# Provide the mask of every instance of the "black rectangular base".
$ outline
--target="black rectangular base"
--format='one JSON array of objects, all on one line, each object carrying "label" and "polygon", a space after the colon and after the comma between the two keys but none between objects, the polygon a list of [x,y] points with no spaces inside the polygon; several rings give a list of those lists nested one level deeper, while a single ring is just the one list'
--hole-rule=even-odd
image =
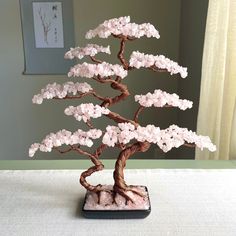
[{"label": "black rectangular base", "polygon": [[82,213],[85,218],[94,219],[141,219],[145,218],[150,214],[151,210],[152,209],[144,210],[104,210],[86,210],[82,209]]}]

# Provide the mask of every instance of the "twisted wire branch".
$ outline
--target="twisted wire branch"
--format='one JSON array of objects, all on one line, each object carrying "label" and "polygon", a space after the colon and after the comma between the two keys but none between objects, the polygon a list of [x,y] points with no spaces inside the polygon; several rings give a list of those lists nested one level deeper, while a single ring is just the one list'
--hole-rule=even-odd
[{"label": "twisted wire branch", "polygon": [[[129,191],[133,191],[131,187],[127,186],[124,179],[124,169],[126,165],[126,161],[134,154],[138,152],[145,152],[150,148],[151,144],[147,142],[136,142],[122,151],[121,151],[117,160],[115,164],[115,169],[113,173],[114,183],[115,181],[113,188],[114,191],[117,192],[122,195],[125,199],[130,201],[133,202],[132,198],[129,197],[126,192]],[[135,191],[135,193],[141,196],[143,195],[137,191]]]},{"label": "twisted wire branch", "polygon": [[124,68],[124,69],[128,70],[129,66],[129,63],[125,60],[124,56],[125,44],[127,40],[127,38],[122,38],[120,45],[120,51],[118,53],[118,55],[117,55]]},{"label": "twisted wire branch", "polygon": [[75,151],[85,156],[89,157],[92,162],[93,162],[94,166],[91,167],[87,170],[81,173],[80,180],[81,185],[87,189],[87,190],[95,192],[99,192],[105,190],[103,186],[101,185],[95,185],[97,186],[92,185],[87,182],[86,178],[91,175],[95,172],[100,171],[104,168],[104,166],[100,160],[97,158],[101,155],[101,151],[105,149],[106,148],[106,144],[105,146],[103,145],[99,146],[95,153],[96,154],[93,154],[81,149],[79,146],[75,147],[77,146],[69,145],[71,146],[67,149],[63,150],[57,147],[54,147],[55,150],[62,154],[72,151]]},{"label": "twisted wire branch", "polygon": [[98,64],[101,64],[102,62],[102,61],[97,59],[93,56],[90,56],[90,59],[94,62]]},{"label": "twisted wire branch", "polygon": [[140,114],[144,109],[146,107],[141,106],[140,105],[135,113],[133,121],[134,119],[134,122],[138,123],[138,118]]},{"label": "twisted wire branch", "polygon": [[168,72],[167,69],[162,69],[158,68],[155,66],[151,66],[147,69],[149,69],[155,72]]}]

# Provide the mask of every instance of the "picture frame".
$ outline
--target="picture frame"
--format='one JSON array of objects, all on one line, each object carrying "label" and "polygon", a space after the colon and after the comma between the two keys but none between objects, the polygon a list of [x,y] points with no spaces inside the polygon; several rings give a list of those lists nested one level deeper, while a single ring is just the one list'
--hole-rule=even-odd
[{"label": "picture frame", "polygon": [[24,53],[24,69],[23,74],[33,74],[37,75],[52,74],[67,74],[70,68],[73,64],[73,62],[64,59],[64,53],[75,45],[74,32],[73,7],[73,0],[20,0],[21,18]]}]

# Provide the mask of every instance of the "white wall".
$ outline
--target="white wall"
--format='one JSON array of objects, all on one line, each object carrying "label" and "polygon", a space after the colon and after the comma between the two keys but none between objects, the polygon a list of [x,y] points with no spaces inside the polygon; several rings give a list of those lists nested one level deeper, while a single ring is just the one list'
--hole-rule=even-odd
[{"label": "white wall", "polygon": [[[0,0],[0,130],[1,134],[0,139],[0,159],[28,159],[28,148],[32,142],[40,141],[47,133],[56,131],[62,128],[74,130],[79,127],[86,127],[74,120],[70,117],[66,117],[63,113],[65,107],[71,103],[67,101],[55,101],[47,102],[40,106],[31,104],[31,97],[36,93],[46,84],[54,81],[59,82],[63,82],[67,80],[66,76],[31,76],[22,75],[24,64],[23,45],[21,28],[19,0]],[[147,39],[142,39],[134,42],[127,45],[127,57],[131,51],[136,49],[144,52],[156,54],[161,53],[175,60],[178,60],[179,42],[180,12],[180,0],[155,0],[139,1],[131,0],[127,1],[93,0],[74,0],[74,11],[76,42],[83,46],[86,42],[83,37],[86,31],[107,19],[124,15],[131,15],[133,21],[138,23],[147,22],[151,22],[160,30],[161,40]],[[157,74],[150,72],[141,71],[137,72],[131,72],[129,77],[124,80],[130,87],[130,91],[134,94],[146,93],[157,88],[165,89],[169,92],[177,92],[177,81],[166,74]],[[151,123],[165,127],[177,120],[177,110],[162,110],[150,109],[142,117],[142,124]],[[115,106],[114,109],[128,117],[131,116],[137,106],[131,96],[128,101]],[[74,154],[62,156],[56,153],[38,153],[36,157],[39,159],[66,158],[78,158]],[[118,50],[118,42],[111,42],[111,40],[96,40],[104,45],[111,44],[113,50]],[[92,83],[102,94],[110,94],[110,87],[103,88],[99,85]],[[117,153],[112,150],[103,154],[105,158],[115,158]],[[106,118],[94,122],[100,127],[104,127],[107,122]],[[152,149],[149,153],[143,154],[140,156],[151,158],[157,153]],[[112,56],[110,61],[115,62],[116,58]]]}]

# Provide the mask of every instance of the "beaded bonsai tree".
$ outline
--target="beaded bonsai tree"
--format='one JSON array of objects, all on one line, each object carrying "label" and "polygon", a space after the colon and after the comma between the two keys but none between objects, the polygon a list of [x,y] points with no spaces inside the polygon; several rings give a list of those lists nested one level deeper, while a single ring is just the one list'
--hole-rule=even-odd
[{"label": "beaded bonsai tree", "polygon": [[[69,116],[73,116],[76,120],[85,122],[89,128],[88,132],[80,129],[73,133],[66,130],[61,130],[56,133],[52,133],[46,136],[42,142],[32,144],[29,150],[29,156],[33,157],[35,153],[38,149],[43,152],[49,152],[55,150],[61,153],[65,153],[73,151],[86,156],[91,160],[94,165],[82,173],[80,179],[80,183],[90,192],[95,194],[99,204],[102,193],[110,193],[113,199],[112,204],[118,204],[117,196],[126,200],[125,205],[135,205],[136,201],[135,196],[145,198],[145,192],[142,188],[126,185],[124,178],[124,170],[127,160],[133,155],[138,152],[146,152],[153,143],[165,152],[183,145],[190,147],[208,148],[211,151],[215,151],[215,147],[207,136],[201,136],[185,128],[181,128],[176,125],[172,125],[165,129],[161,129],[150,124],[146,126],[141,126],[138,119],[141,112],[148,107],[177,107],[184,110],[192,107],[192,102],[185,99],[180,99],[178,95],[159,90],[143,95],[135,95],[134,98],[139,105],[132,119],[128,118],[116,113],[110,109],[113,105],[126,99],[130,94],[128,88],[123,82],[129,71],[142,68],[146,68],[155,72],[168,72],[171,74],[179,74],[183,78],[187,77],[187,68],[182,67],[175,62],[162,55],[150,55],[134,51],[130,56],[129,60],[125,60],[124,53],[126,42],[135,40],[144,36],[158,38],[160,37],[158,32],[153,25],[146,23],[142,24],[130,23],[130,17],[121,17],[108,20],[101,24],[96,28],[87,32],[86,38],[90,39],[97,36],[101,38],[107,38],[111,36],[120,41],[120,49],[118,53],[118,57],[120,64],[113,65],[95,58],[96,53],[105,53],[110,54],[110,46],[105,47],[94,44],[89,44],[82,48],[72,48],[65,54],[65,58],[70,59],[81,59],[87,56],[91,59],[92,64],[86,62],[76,65],[69,70],[68,77],[84,77],[98,82],[102,84],[110,84],[111,88],[118,91],[119,95],[112,97],[108,97],[100,95],[87,83],[71,82],[67,82],[62,85],[54,83],[48,85],[38,94],[33,97],[33,103],[40,104],[46,99],[80,99],[86,96],[93,96],[101,102],[100,105],[89,103],[81,104],[76,107],[70,106],[65,109],[65,114]],[[101,171],[104,167],[100,158],[103,151],[109,147],[116,147],[120,149],[120,153],[115,164],[114,175],[114,184],[113,188],[100,184],[93,186],[85,179],[95,172]],[[105,131],[94,128],[90,118],[99,118],[103,115],[114,121],[117,125],[108,125]],[[94,139],[102,138],[101,144],[92,152],[85,151],[82,146],[92,147]],[[62,144],[68,146],[67,148],[61,148]]]}]

